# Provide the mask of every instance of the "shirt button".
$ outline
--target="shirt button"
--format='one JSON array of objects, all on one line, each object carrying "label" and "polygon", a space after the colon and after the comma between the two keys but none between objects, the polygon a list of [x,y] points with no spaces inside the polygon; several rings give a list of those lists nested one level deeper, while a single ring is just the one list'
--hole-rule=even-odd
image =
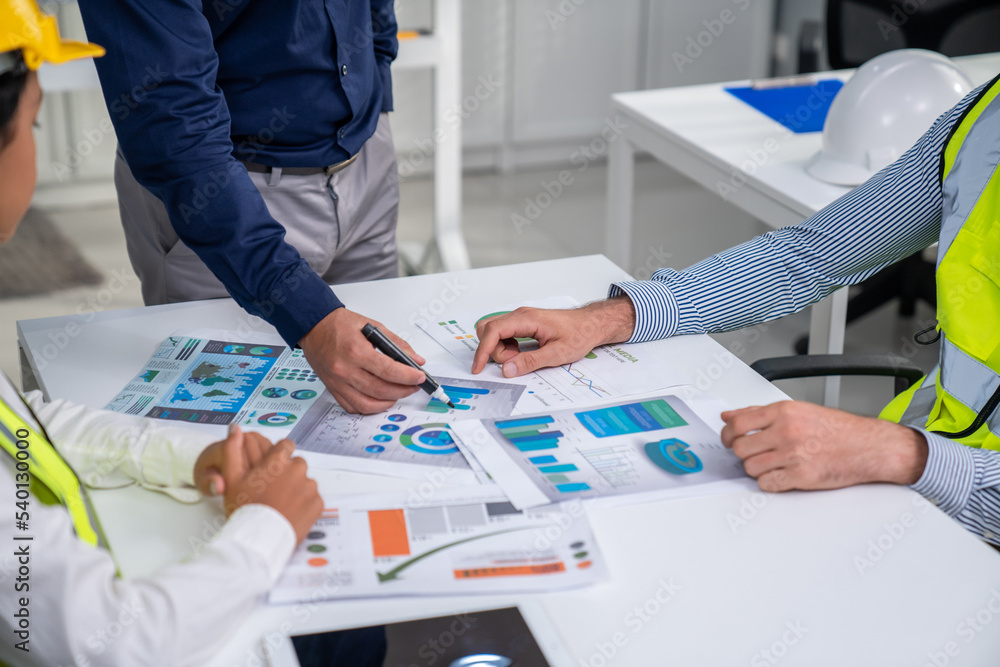
[{"label": "shirt button", "polygon": [[344,139],[346,132],[347,131],[343,128],[342,128],[339,133],[340,139]]},{"label": "shirt button", "polygon": [[346,65],[342,65],[341,70],[342,75],[345,76],[347,75],[348,71],[347,65],[345,64]]}]

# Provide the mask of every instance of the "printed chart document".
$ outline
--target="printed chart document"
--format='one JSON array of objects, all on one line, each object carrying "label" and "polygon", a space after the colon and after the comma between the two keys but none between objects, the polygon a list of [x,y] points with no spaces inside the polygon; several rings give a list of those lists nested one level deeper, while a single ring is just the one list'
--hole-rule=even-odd
[{"label": "printed chart document", "polygon": [[331,468],[425,480],[433,469],[444,469],[450,484],[477,484],[477,476],[451,436],[450,423],[462,419],[505,417],[510,414],[524,390],[522,385],[436,377],[457,408],[453,409],[421,391],[399,401],[389,410],[380,414],[364,416],[346,413],[329,393],[323,393],[296,425],[289,436],[296,443],[299,451],[310,452],[320,456],[306,456],[310,464],[322,468]]},{"label": "printed chart document", "polygon": [[342,598],[411,595],[446,595],[503,592],[537,592],[583,586],[606,577],[606,568],[580,502],[522,511],[516,509],[497,491],[488,494],[478,489],[463,497],[461,488],[449,500],[439,491],[430,502],[397,493],[326,500],[327,509],[294,554],[268,600],[277,604]]},{"label": "printed chart document", "polygon": [[[660,390],[687,383],[689,379],[672,376],[670,369],[670,357],[661,352],[663,345],[656,343],[610,345],[596,348],[579,361],[554,368],[545,369],[511,380],[504,379],[497,364],[490,363],[482,376],[499,381],[523,383],[526,390],[517,406],[516,414],[595,403],[628,395]],[[417,321],[417,326],[442,346],[457,360],[459,367],[466,371],[470,370],[479,341],[476,332],[476,323],[485,318],[505,314],[515,309],[516,304],[503,308],[487,308],[482,311],[442,316],[438,321]],[[538,308],[567,309],[579,306],[575,299],[563,296],[520,304]],[[522,351],[537,347],[537,342],[528,338],[519,340]]]},{"label": "printed chart document", "polygon": [[453,425],[461,449],[479,462],[517,508],[528,508],[573,498],[598,499],[632,498],[635,494],[688,495],[691,487],[726,481],[746,479],[741,460],[723,446],[718,434],[701,419],[684,400],[675,395],[662,395],[577,410],[563,410],[527,416],[464,422]]},{"label": "printed chart document", "polygon": [[161,343],[151,357],[128,384],[104,407],[108,410],[153,418],[208,425],[224,425],[234,422],[257,430],[290,429],[306,412],[324,390],[323,384],[309,366],[302,351],[290,348],[277,335],[253,333],[249,339],[236,340],[227,332],[211,330],[176,332]]}]

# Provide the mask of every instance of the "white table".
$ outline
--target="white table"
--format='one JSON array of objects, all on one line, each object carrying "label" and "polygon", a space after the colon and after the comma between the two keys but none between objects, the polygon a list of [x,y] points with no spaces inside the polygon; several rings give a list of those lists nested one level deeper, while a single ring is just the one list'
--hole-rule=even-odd
[{"label": "white table", "polygon": [[[633,226],[634,158],[637,153],[648,153],[711,191],[723,194],[728,201],[775,228],[797,224],[851,190],[821,182],[804,172],[804,165],[821,148],[822,132],[796,134],[726,92],[724,88],[750,85],[749,80],[724,83],[613,94],[611,114],[621,116],[627,125],[622,141],[611,142],[609,153],[606,254],[622,266],[629,266]],[[843,349],[848,290],[840,290],[812,308],[809,353],[841,353]],[[977,86],[1000,72],[1000,53],[954,59]],[[836,407],[839,390],[839,378],[828,378],[824,392],[824,404]],[[853,69],[816,74],[817,78],[849,79]],[[753,153],[767,156],[756,163],[752,159]],[[722,186],[735,185],[735,192]],[[776,145],[777,151],[764,149]]]},{"label": "white table", "polygon": [[[222,666],[259,664],[260,638],[287,623],[294,634],[538,600],[579,666],[724,665],[765,664],[762,650],[781,657],[781,666],[921,664],[954,640],[962,653],[950,665],[992,665],[1000,651],[1000,620],[994,616],[968,645],[955,627],[989,603],[1000,584],[998,555],[906,488],[871,486],[834,492],[766,496],[752,491],[592,511],[590,519],[612,573],[611,580],[586,589],[552,594],[348,601],[289,607],[259,607],[211,663]],[[221,300],[120,311],[18,322],[19,341],[39,382],[51,394],[100,407],[129,379],[159,341],[179,326],[235,328],[244,316],[231,300]],[[593,256],[341,286],[337,294],[348,303],[365,303],[365,311],[411,339],[430,362],[445,354],[411,324],[422,307],[436,314],[563,294],[585,301],[602,297],[610,281],[626,278],[624,272],[602,256]],[[131,488],[93,493],[99,515],[125,577],[145,575],[190,553],[190,538],[209,534],[221,511],[215,500],[187,507],[156,493]],[[706,335],[673,338],[675,370],[695,377],[704,372],[717,378],[711,393],[734,406],[780,400],[784,395],[736,360]],[[362,475],[316,471],[321,487],[347,493],[405,486],[406,482]],[[663,582],[680,586],[673,598],[663,603]],[[871,556],[871,568],[857,563]]]}]

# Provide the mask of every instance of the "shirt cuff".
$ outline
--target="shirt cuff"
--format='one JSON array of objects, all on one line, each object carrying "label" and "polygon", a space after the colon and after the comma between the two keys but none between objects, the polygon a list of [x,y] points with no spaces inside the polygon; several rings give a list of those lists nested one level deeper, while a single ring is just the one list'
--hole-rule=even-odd
[{"label": "shirt cuff", "polygon": [[212,443],[220,439],[224,435],[215,436],[188,429],[167,426],[148,420],[150,422],[143,436],[145,443],[139,445],[141,451],[139,468],[140,476],[139,482],[144,488],[164,492],[180,502],[191,503],[198,502],[201,498],[201,492],[194,488],[194,466],[201,453]]},{"label": "shirt cuff", "polygon": [[382,93],[382,102],[380,112],[392,112],[394,108],[391,69],[391,60],[379,58],[377,55],[376,59],[377,67],[381,79]]},{"label": "shirt cuff", "polygon": [[973,491],[976,473],[973,451],[970,447],[955,442],[921,429],[915,429],[924,435],[928,445],[928,457],[924,471],[920,478],[911,488],[926,498],[951,517],[957,516],[968,504]]},{"label": "shirt cuff", "polygon": [[345,305],[336,296],[331,289],[308,265],[305,261],[300,261],[285,278],[277,282],[263,301],[253,303],[246,307],[248,311],[261,317],[271,323],[286,342],[293,347],[314,327],[331,312]]},{"label": "shirt cuff", "polygon": [[238,508],[230,517],[213,542],[218,543],[232,543],[249,552],[257,554],[265,565],[268,577],[268,589],[274,585],[284,570],[295,548],[297,542],[295,532],[288,520],[274,508],[260,504],[250,504]]},{"label": "shirt cuff", "polygon": [[676,332],[679,318],[679,308],[676,298],[666,285],[657,281],[624,281],[613,284],[609,289],[609,299],[624,294],[632,301],[636,315],[636,324],[629,343],[642,342],[664,338],[671,336]]}]

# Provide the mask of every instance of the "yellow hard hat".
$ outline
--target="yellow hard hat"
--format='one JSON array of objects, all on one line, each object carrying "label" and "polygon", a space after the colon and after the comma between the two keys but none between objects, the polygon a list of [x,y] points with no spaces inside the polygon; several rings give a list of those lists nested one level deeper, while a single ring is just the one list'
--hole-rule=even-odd
[{"label": "yellow hard hat", "polygon": [[106,52],[102,47],[89,43],[62,39],[59,34],[58,26],[54,17],[43,13],[39,8],[35,0],[0,0],[0,74],[12,67],[5,67],[5,60],[2,56],[14,51],[21,51],[24,64],[29,70],[36,70],[44,62],[56,64],[87,57],[100,57]]}]

